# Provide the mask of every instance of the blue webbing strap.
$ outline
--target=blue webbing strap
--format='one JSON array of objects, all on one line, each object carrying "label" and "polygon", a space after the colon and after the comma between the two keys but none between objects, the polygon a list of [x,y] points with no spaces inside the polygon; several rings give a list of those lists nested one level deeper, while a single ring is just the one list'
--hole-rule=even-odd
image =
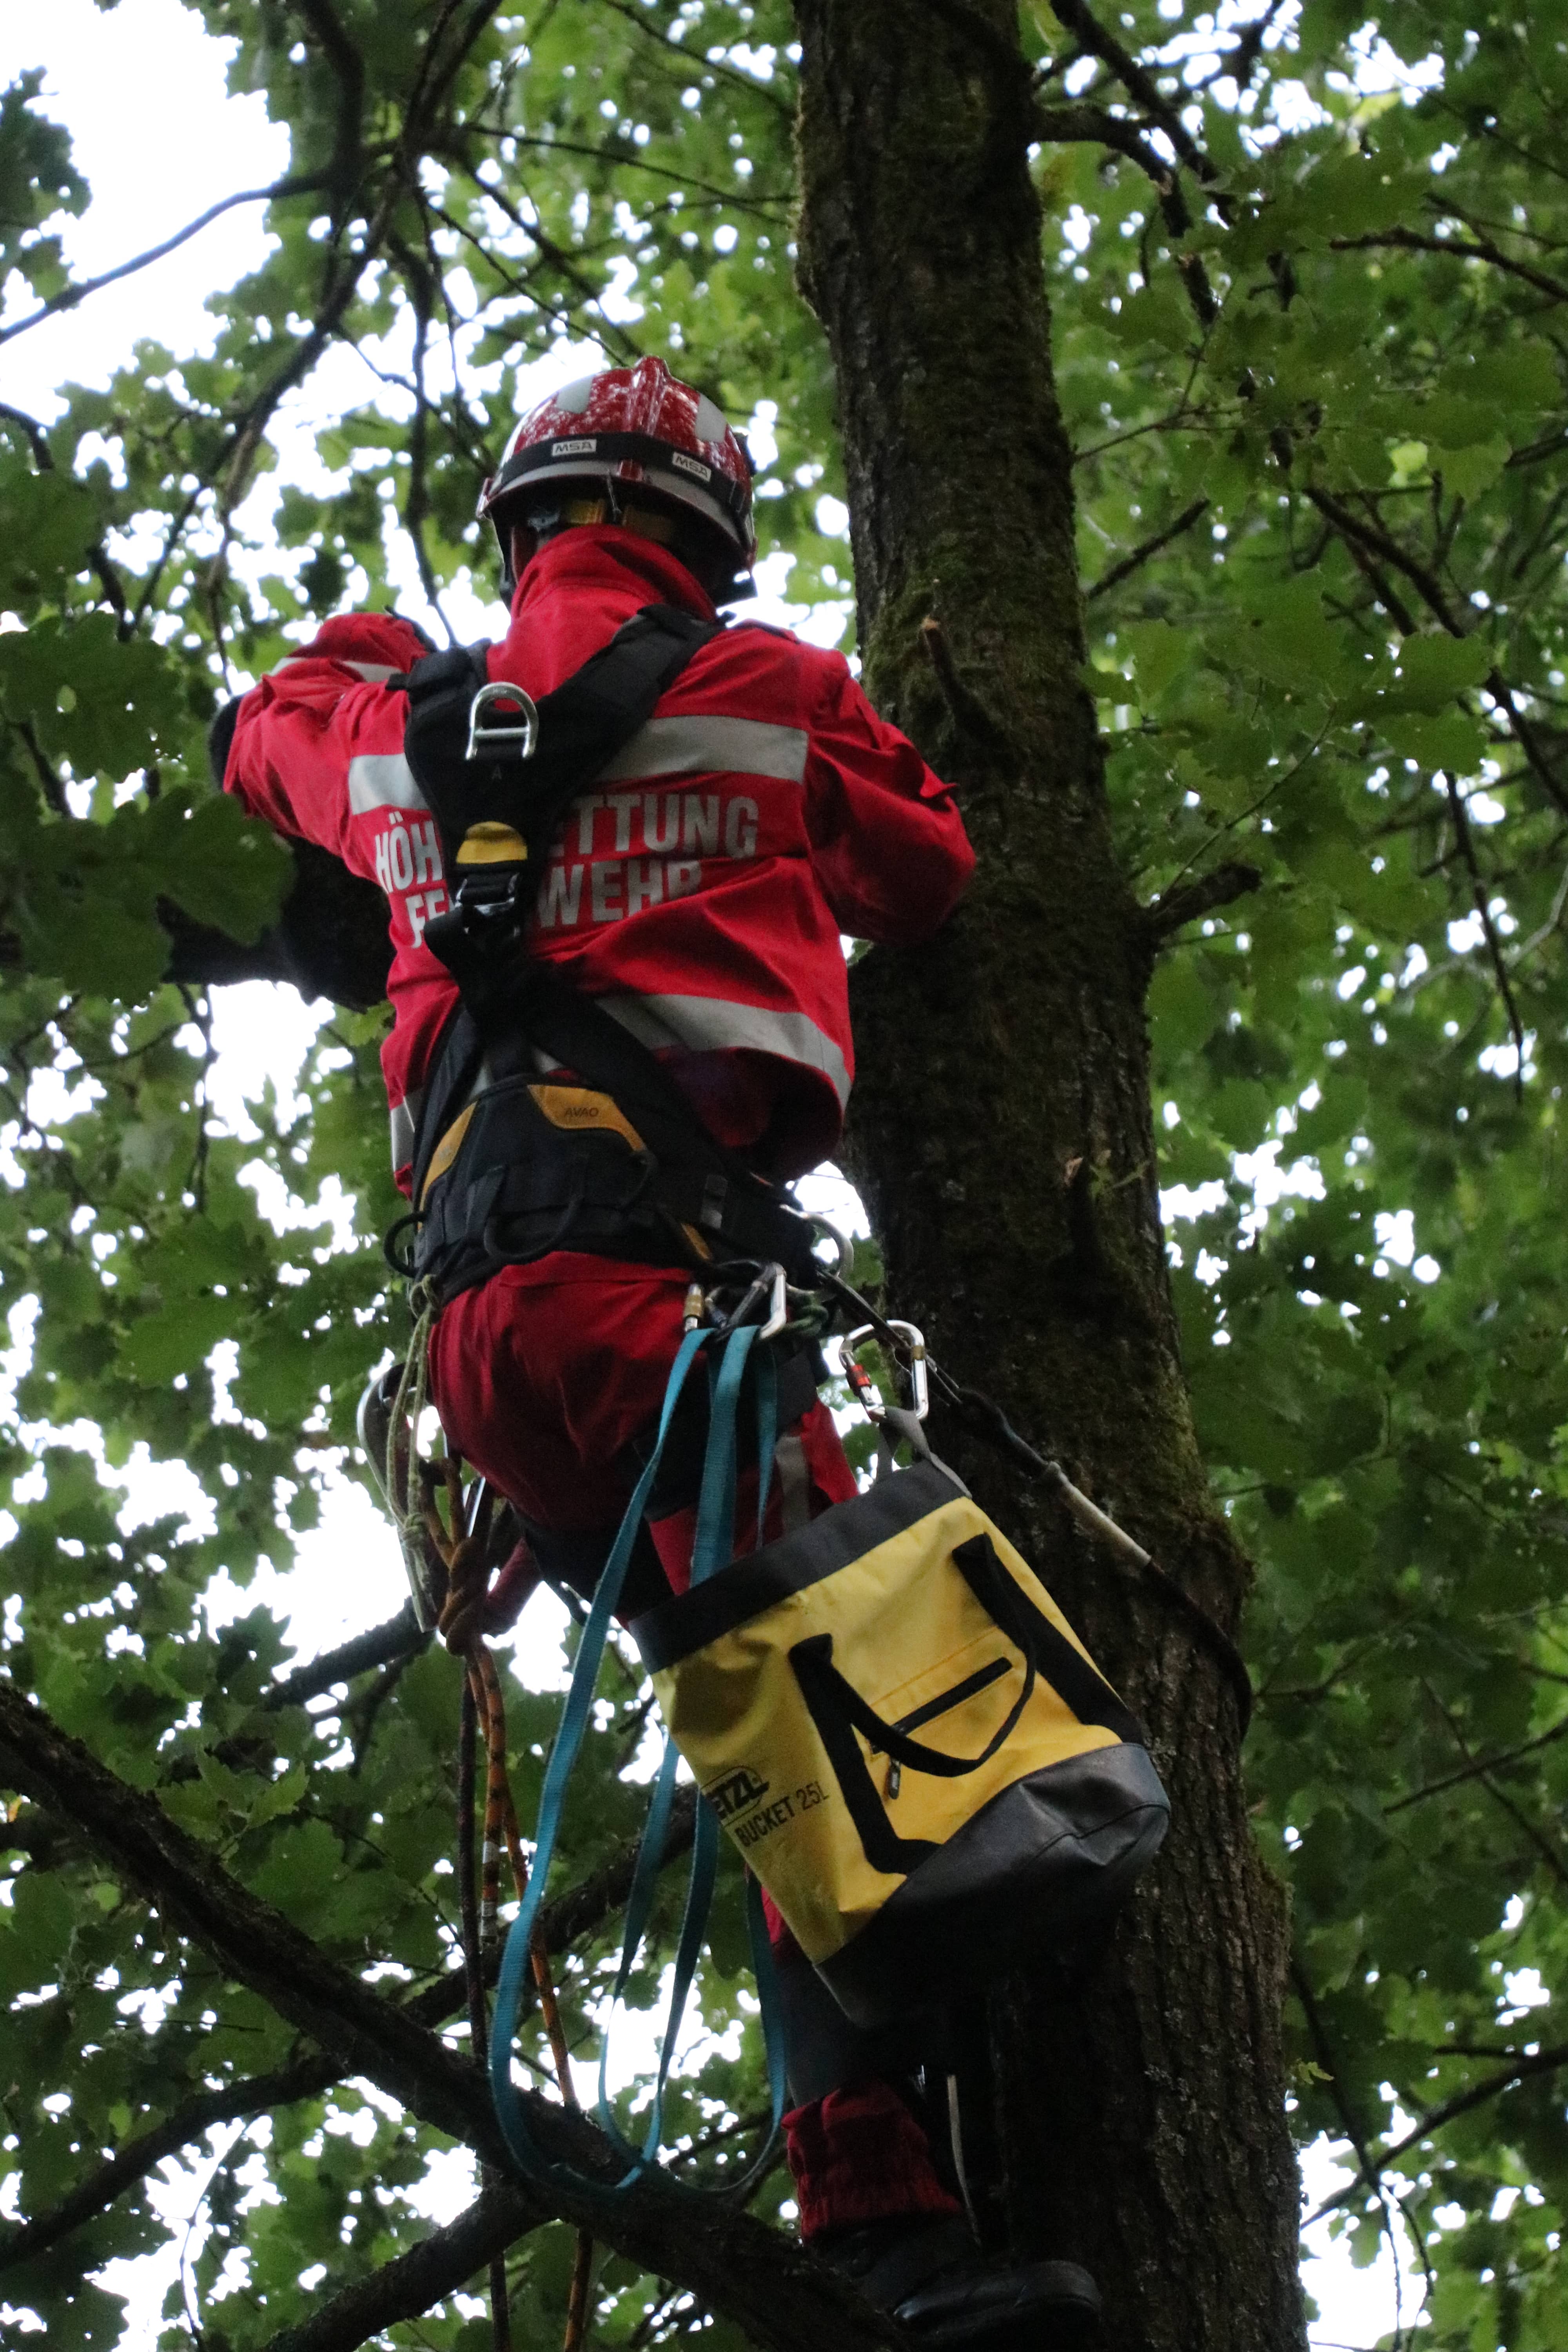
[{"label": "blue webbing strap", "polygon": [[774,1355],[765,1348],[756,1365],[758,1493],[756,1524],[756,1545],[760,1550],[765,1540],[765,1523],[777,1443],[778,1380]]},{"label": "blue webbing strap", "polygon": [[586,1729],[612,1613],[619,1596],[644,1509],[651,1492],[674,1412],[691,1365],[711,1335],[700,1329],[684,1336],[670,1373],[655,1445],[632,1496],[598,1584],[582,1635],[568,1695],[545,1774],[530,1883],[502,1953],[489,2055],[491,2092],[498,2120],[510,2153],[523,2171],[602,2189],[603,2184],[583,2182],[572,2169],[545,2158],[534,2141],[511,2076],[511,2057],[523,1979],[530,1965],[533,1930],[545,1889],[570,1779]]},{"label": "blue webbing strap", "polygon": [[[605,2194],[605,2187],[543,2157],[533,2139],[510,2071],[521,1991],[571,1774],[586,1728],[613,1612],[679,1395],[694,1359],[715,1334],[700,1330],[686,1335],[672,1369],[656,1442],[606,1561],[581,1640],[567,1701],[547,1768],[528,1893],[509,1935],[500,1975],[490,2053],[491,2093],[507,2146],[521,2168]],[[641,2150],[623,2137],[608,2106],[607,2035],[602,2036],[597,2105],[600,2123],[631,2167],[610,2190],[623,2189],[657,2165],[668,2074],[702,1945],[717,1869],[720,1830],[711,1808],[699,1798],[690,1871],[652,2111]],[[735,1483],[735,1419],[741,1383],[758,1329],[752,1325],[729,1335],[714,1386],[693,1559],[694,1583],[727,1563],[732,1550]],[[624,1946],[611,2000],[613,2011],[630,1978],[651,1915],[674,1794],[678,1753],[668,1737],[628,1897]],[[768,2061],[773,2120],[769,2139],[744,2180],[755,2179],[771,2158],[785,2097],[782,2015],[760,1890],[748,1874],[748,1931]],[[776,1423],[776,1373],[770,1355],[758,1360],[759,1541],[765,1509]],[[726,2182],[721,2194],[732,2196],[738,2184]]]},{"label": "blue webbing strap", "polygon": [[689,1581],[694,1588],[728,1563],[733,1555],[733,1531],[736,1480],[736,1415],[741,1385],[758,1327],[751,1324],[733,1332],[726,1343],[714,1384],[710,1406],[710,1429],[699,1501]]}]

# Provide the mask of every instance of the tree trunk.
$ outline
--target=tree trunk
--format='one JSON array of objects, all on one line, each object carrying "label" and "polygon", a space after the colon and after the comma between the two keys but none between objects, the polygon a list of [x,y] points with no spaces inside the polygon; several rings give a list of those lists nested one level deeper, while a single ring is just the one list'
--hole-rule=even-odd
[{"label": "tree trunk", "polygon": [[[1070,464],[1053,384],[1038,207],[1028,168],[1030,85],[1009,0],[942,8],[916,0],[795,0],[803,52],[801,284],[826,329],[837,374],[867,688],[959,788],[981,869],[959,914],[931,948],[868,956],[854,973],[860,1061],[847,1160],[886,1249],[890,1292],[958,1378],[992,1392],[1234,1635],[1249,1573],[1212,1502],[1194,1441],[1161,1235],[1144,1009],[1153,934],[1116,862],[1092,707],[1084,689]],[[1304,2342],[1298,2271],[1298,2179],[1284,2115],[1284,1902],[1251,1841],[1238,1755],[1238,1708],[1215,1649],[1166,1598],[1076,1536],[1038,1489],[946,1426],[937,1437],[1037,1562],[1095,1654],[1142,1717],[1173,1802],[1173,1830],[1090,1981],[1070,1996],[1021,1975],[992,1998],[1003,2196],[1015,2245],[1086,2262],[1102,2284],[1110,2352],[1291,2352]]]}]

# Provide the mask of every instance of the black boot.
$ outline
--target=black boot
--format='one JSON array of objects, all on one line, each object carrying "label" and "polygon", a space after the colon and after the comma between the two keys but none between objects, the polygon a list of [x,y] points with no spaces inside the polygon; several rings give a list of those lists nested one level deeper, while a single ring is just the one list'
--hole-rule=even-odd
[{"label": "black boot", "polygon": [[814,2240],[812,2250],[879,2308],[889,2311],[923,2346],[954,2352],[1087,2352],[1099,2342],[1100,2292],[1089,2272],[1068,2261],[987,2262],[963,2219],[914,2216],[887,2220]]}]

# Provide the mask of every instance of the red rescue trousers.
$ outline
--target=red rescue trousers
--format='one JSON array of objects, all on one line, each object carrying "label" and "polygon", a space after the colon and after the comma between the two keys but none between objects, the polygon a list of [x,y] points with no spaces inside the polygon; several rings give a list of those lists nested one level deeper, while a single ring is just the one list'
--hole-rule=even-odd
[{"label": "red rescue trousers", "polygon": [[[433,1393],[449,1444],[542,1529],[610,1541],[634,1484],[629,1448],[656,1423],[681,1332],[686,1274],[563,1251],[531,1266],[505,1269],[447,1306],[435,1324],[429,1354]],[[959,2210],[937,2176],[924,2133],[890,2084],[869,2077],[797,2108],[784,2117],[787,2156],[796,2187],[802,2238],[885,2219]],[[818,1401],[794,1426],[807,1475],[811,1516],[857,1492],[828,1410]],[[695,1528],[695,1505],[675,1509],[649,1525],[659,1564],[672,1591],[687,1590]],[[782,1918],[764,1895],[772,1943],[781,1968],[808,1967]],[[742,1477],[736,1528],[739,1549],[751,1549],[746,1503],[749,1486],[754,1535],[755,1468]],[[766,1533],[779,1533],[781,1505],[776,1479]]]}]

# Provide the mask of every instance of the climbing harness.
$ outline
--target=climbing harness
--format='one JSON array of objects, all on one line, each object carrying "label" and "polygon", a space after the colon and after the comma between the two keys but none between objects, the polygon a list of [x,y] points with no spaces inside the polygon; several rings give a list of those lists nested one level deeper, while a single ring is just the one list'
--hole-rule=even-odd
[{"label": "climbing harness", "polygon": [[711,1137],[648,1046],[525,947],[543,861],[567,807],[628,741],[693,655],[721,625],[654,604],[629,620],[602,650],[537,705],[521,688],[489,680],[485,646],[429,656],[406,675],[405,759],[441,829],[457,897],[423,934],[457,982],[461,1001],[439,1044],[416,1121],[410,1209],[386,1236],[390,1262],[442,1304],[504,1265],[527,1264],[564,1246],[664,1265],[760,1258],[782,1260],[799,1279],[810,1275],[812,1230],[785,1195]]}]

